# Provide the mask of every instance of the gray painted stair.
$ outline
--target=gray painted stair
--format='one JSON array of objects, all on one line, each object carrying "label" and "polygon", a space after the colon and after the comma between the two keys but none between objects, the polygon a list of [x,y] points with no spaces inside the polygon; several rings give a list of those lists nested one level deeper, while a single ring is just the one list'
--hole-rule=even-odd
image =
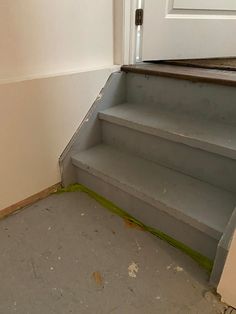
[{"label": "gray painted stair", "polygon": [[156,136],[152,136],[142,132],[134,130],[131,128],[123,127],[116,124],[105,121],[102,121],[102,134],[103,142],[138,156],[157,163],[164,166],[178,171],[216,186],[231,192],[236,193],[236,161],[232,159],[228,158],[202,150],[190,147],[190,146],[164,139]]},{"label": "gray painted stair", "polygon": [[136,104],[123,104],[109,109],[99,113],[99,117],[102,123],[103,142],[157,163],[217,186],[231,192],[236,193],[236,162],[233,158],[229,158],[224,155],[236,156],[236,141],[235,128],[231,125],[224,125],[211,120],[204,121],[191,116],[181,115],[175,112],[160,111],[157,106],[152,106]]},{"label": "gray painted stair", "polygon": [[219,85],[199,81],[194,83],[190,81],[167,77],[118,72],[113,74],[60,159],[64,186],[77,182],[81,183],[113,202],[144,223],[165,233],[216,262],[210,280],[216,286],[222,272],[232,234],[235,228],[236,204],[236,109],[234,101],[236,94],[235,87]]},{"label": "gray painted stair", "polygon": [[113,186],[128,193],[134,197],[143,201],[154,207],[158,210],[164,211],[169,215],[175,217],[176,221],[181,221],[204,233],[210,237],[219,241],[231,215],[234,209],[235,203],[235,196],[231,193],[219,189],[213,186],[198,180],[139,157],[125,153],[110,146],[102,144],[76,155],[72,158],[73,164],[80,169],[85,171]]},{"label": "gray painted stair", "polygon": [[130,103],[111,108],[99,114],[100,118],[106,121],[141,131],[145,133],[162,137],[174,141],[215,153],[234,159],[236,159],[236,127],[232,125],[220,123],[213,120],[200,118],[193,115],[187,114],[180,112],[172,112],[158,109],[158,106],[143,104],[128,104]]}]

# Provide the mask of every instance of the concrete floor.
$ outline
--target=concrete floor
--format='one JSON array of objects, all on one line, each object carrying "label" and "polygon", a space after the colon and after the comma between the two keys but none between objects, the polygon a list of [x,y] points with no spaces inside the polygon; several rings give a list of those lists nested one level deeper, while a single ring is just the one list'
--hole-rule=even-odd
[{"label": "concrete floor", "polygon": [[1,276],[0,299],[0,314],[70,314],[156,314],[174,313],[185,314],[207,314],[224,313],[224,308],[211,293],[206,293],[209,288],[207,283],[208,275],[191,259],[162,241],[149,234],[135,228],[131,228],[128,224],[102,207],[85,194],[79,192],[51,196],[0,222],[0,272]]}]

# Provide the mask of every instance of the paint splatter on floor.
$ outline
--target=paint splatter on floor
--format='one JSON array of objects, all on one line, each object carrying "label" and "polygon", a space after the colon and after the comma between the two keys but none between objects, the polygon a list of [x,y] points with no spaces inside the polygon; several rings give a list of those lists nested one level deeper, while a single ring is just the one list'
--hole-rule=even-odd
[{"label": "paint splatter on floor", "polygon": [[137,264],[133,262],[133,263],[130,264],[128,268],[128,271],[129,277],[134,278],[138,277],[137,276],[137,274],[139,270],[139,268]]},{"label": "paint splatter on floor", "polygon": [[177,272],[183,272],[184,270],[182,267],[178,266],[173,269]]},{"label": "paint splatter on floor", "polygon": [[95,281],[97,285],[102,286],[103,284],[103,280],[102,276],[100,272],[94,272],[92,276],[93,276],[94,280]]},{"label": "paint splatter on floor", "polygon": [[142,227],[138,225],[127,219],[124,219],[125,228],[126,227],[132,229],[136,229],[141,231],[145,231]]},{"label": "paint splatter on floor", "polygon": [[[181,252],[147,232],[141,232],[135,228],[124,228],[124,221],[104,208],[84,193],[78,192],[51,196],[0,222],[0,272],[1,276],[0,297],[0,313],[7,314],[109,314],[152,314],[156,313],[167,314],[222,314],[222,302],[207,297],[203,294],[210,289],[208,285],[208,273],[190,258]],[[176,267],[183,268],[183,271],[177,271]]]}]

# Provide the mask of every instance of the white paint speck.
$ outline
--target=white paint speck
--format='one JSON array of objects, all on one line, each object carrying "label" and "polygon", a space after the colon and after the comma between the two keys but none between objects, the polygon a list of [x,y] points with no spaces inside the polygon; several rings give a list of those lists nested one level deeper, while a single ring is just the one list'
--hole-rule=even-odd
[{"label": "white paint speck", "polygon": [[134,278],[138,277],[137,276],[137,274],[139,270],[139,268],[137,264],[133,262],[133,264],[132,262],[128,268],[128,271],[129,277]]},{"label": "white paint speck", "polygon": [[48,227],[48,231],[51,231],[52,228],[50,227]]},{"label": "white paint speck", "polygon": [[137,240],[136,239],[136,244],[139,251],[141,251],[142,248],[141,247]]},{"label": "white paint speck", "polygon": [[16,311],[17,311],[17,306],[16,308],[17,302],[14,302],[14,305],[13,310]]},{"label": "white paint speck", "polygon": [[154,299],[159,300],[162,298],[159,296],[158,296]]},{"label": "white paint speck", "polygon": [[100,100],[102,98],[102,94],[100,93],[97,98],[96,101]]},{"label": "white paint speck", "polygon": [[177,266],[176,268],[175,266],[175,271],[179,272],[183,272],[185,270],[181,267]]},{"label": "white paint speck", "polygon": [[58,256],[58,260],[61,260],[61,258],[62,257]]},{"label": "white paint speck", "polygon": [[54,267],[50,267],[50,270],[53,271],[54,271]]},{"label": "white paint speck", "polygon": [[82,218],[84,215],[85,217],[85,213],[81,213]]}]

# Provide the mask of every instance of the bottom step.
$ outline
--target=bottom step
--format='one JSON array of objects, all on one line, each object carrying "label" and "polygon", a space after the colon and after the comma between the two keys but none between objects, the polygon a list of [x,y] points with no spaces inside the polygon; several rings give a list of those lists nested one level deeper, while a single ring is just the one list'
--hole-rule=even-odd
[{"label": "bottom step", "polygon": [[211,259],[214,259],[218,242],[233,211],[235,203],[235,199],[233,195],[200,181],[145,160],[122,152],[106,145],[100,145],[89,150],[79,154],[73,157],[73,163],[77,168],[78,182],[85,185],[112,201],[145,224],[160,230]]}]

